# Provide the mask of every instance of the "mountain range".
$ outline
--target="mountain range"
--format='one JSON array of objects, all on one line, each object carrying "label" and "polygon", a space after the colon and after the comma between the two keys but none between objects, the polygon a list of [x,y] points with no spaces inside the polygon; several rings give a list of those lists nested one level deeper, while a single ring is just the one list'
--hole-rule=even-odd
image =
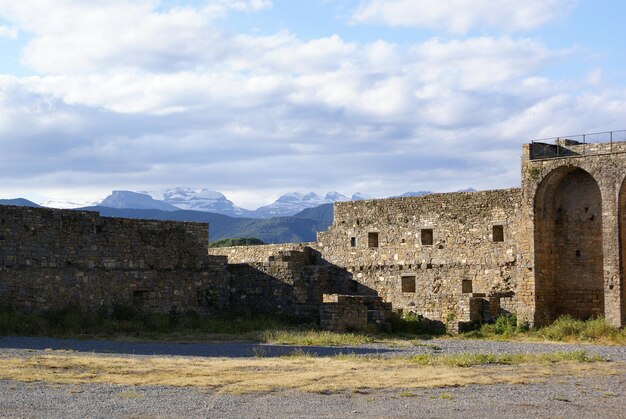
[{"label": "mountain range", "polygon": [[306,209],[341,201],[373,199],[365,194],[357,193],[350,198],[337,192],[329,192],[323,197],[313,192],[304,194],[296,192],[284,194],[271,204],[260,207],[255,210],[250,210],[237,206],[220,192],[204,189],[196,190],[188,188],[179,187],[165,190],[162,200],[156,199],[147,193],[128,191],[114,191],[102,201],[91,206],[107,207],[121,209],[156,209],[164,211],[190,210],[216,213],[233,217],[263,219],[278,217],[293,216]]},{"label": "mountain range", "polygon": [[[150,194],[127,191],[114,191],[98,205],[75,208],[79,210],[99,211],[101,216],[195,222],[209,222],[209,240],[214,241],[226,238],[254,237],[269,243],[302,242],[315,241],[317,232],[326,230],[333,222],[333,202],[355,200],[372,199],[368,195],[356,194],[349,198],[336,192],[329,192],[323,197],[312,192],[307,194],[295,193],[285,194],[273,203],[253,211],[237,207],[221,193],[204,189],[195,191],[188,188],[175,188],[165,191],[163,200],[154,199]],[[12,205],[36,207],[40,205],[22,198],[15,199],[0,199],[0,205]],[[420,196],[432,193],[428,191],[406,192],[399,197]],[[471,188],[460,192],[471,192]]]}]

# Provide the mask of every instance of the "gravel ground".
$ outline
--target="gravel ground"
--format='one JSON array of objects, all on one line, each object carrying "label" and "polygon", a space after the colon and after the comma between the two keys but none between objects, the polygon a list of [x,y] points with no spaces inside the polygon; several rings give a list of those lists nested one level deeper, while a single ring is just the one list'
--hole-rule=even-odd
[{"label": "gravel ground", "polygon": [[626,361],[626,346],[605,346],[586,344],[503,342],[482,340],[439,339],[421,341],[417,346],[396,347],[383,344],[373,344],[351,347],[288,346],[284,345],[260,344],[248,342],[192,343],[125,342],[101,340],[86,340],[33,337],[0,337],[0,357],[20,355],[25,351],[52,350],[66,350],[96,354],[179,356],[224,357],[252,357],[260,355],[267,356],[280,356],[292,353],[296,348],[318,356],[331,356],[339,354],[353,354],[383,356],[399,356],[419,353],[436,354],[449,354],[466,352],[499,353],[546,353],[558,351],[568,351],[583,350],[592,355],[599,355],[613,361]]},{"label": "gravel ground", "polygon": [[[246,395],[230,395],[199,388],[149,387],[132,387],[105,385],[60,385],[41,383],[23,383],[0,380],[0,417],[61,417],[66,418],[105,417],[323,417],[369,418],[386,417],[581,417],[626,418],[626,373],[608,377],[552,378],[540,384],[475,386],[435,389],[369,391],[365,393],[316,394],[287,391]],[[261,350],[266,357],[292,352],[294,347],[245,343],[204,343],[184,344],[162,343],[129,343],[41,338],[7,337],[0,339],[0,358],[10,356],[30,356],[53,350],[69,350],[81,353],[136,357],[155,356],[208,356],[253,357]],[[343,353],[375,354],[387,356],[421,353],[443,354],[465,352],[508,353],[582,350],[603,356],[613,361],[626,361],[626,346],[612,346],[501,342],[450,339],[424,341],[425,346],[396,348],[378,344],[352,348],[304,348],[321,356]]]}]

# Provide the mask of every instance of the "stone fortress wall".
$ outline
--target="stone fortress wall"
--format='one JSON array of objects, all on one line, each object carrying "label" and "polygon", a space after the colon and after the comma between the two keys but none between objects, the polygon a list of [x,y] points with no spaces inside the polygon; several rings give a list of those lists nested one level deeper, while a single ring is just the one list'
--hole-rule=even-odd
[{"label": "stone fortress wall", "polygon": [[277,313],[317,320],[325,327],[342,330],[365,327],[369,323],[386,324],[391,310],[414,313],[457,330],[472,322],[492,320],[502,313],[516,313],[520,321],[545,325],[564,313],[580,318],[602,315],[614,325],[626,325],[626,142],[585,144],[563,139],[554,143],[533,143],[522,146],[522,188],[464,193],[433,194],[428,196],[335,203],[333,225],[313,243],[288,244],[208,249],[206,224],[103,218],[92,212],[0,207],[0,304],[29,309],[50,309],[75,304],[91,309],[109,309],[119,303],[151,312],[192,309],[204,313],[218,312]]},{"label": "stone fortress wall", "polygon": [[346,268],[359,283],[375,290],[385,301],[392,302],[394,309],[414,312],[452,327],[458,323],[484,319],[472,317],[472,299],[481,306],[478,313],[503,310],[516,312],[519,298],[515,298],[519,279],[519,269],[525,262],[518,248],[521,193],[519,189],[504,190],[464,193],[435,194],[419,197],[339,203],[335,205],[334,225],[326,232],[319,233],[318,239],[320,251],[329,262]]},{"label": "stone fortress wall", "polygon": [[322,260],[346,271],[356,283],[356,294],[374,291],[397,311],[409,311],[446,324],[449,329],[458,329],[468,322],[492,320],[502,313],[515,313],[522,322],[545,325],[564,313],[579,318],[604,315],[611,324],[626,325],[626,244],[626,194],[626,142],[588,143],[560,139],[554,143],[537,142],[522,146],[522,188],[465,193],[432,194],[427,196],[338,203],[334,204],[334,222],[327,232],[319,232],[317,243],[220,249],[213,249],[211,254],[221,254],[239,262],[262,262],[283,249],[308,247],[318,252]]},{"label": "stone fortress wall", "polygon": [[0,305],[39,310],[60,309],[73,304],[87,309],[110,311],[116,306],[131,306],[143,311],[165,313],[175,310],[195,310],[202,313],[209,310],[226,308],[229,303],[228,285],[229,281],[225,257],[207,255],[208,235],[206,224],[123,219],[100,217],[97,212],[4,206],[0,206]]}]

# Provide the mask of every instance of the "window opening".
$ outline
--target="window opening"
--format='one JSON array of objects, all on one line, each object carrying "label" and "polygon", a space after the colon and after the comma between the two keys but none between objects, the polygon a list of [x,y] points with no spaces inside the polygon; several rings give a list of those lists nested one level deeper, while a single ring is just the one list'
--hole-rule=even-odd
[{"label": "window opening", "polygon": [[422,229],[421,232],[421,244],[424,245],[432,245],[433,243],[433,229]]},{"label": "window opening", "polygon": [[501,225],[494,225],[492,229],[492,234],[493,242],[503,242],[504,240],[504,233],[503,226]]},{"label": "window opening", "polygon": [[379,247],[379,240],[378,233],[376,232],[369,232],[368,235],[368,247],[372,248],[376,248]]},{"label": "window opening", "polygon": [[401,282],[402,292],[405,293],[415,293],[416,289],[416,277],[414,276],[404,276],[401,278]]}]

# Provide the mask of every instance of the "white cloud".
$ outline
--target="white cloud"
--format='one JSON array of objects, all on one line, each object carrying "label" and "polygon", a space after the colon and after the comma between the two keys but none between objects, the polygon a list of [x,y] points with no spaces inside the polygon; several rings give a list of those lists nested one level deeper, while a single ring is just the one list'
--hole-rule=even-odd
[{"label": "white cloud", "polygon": [[11,27],[0,25],[0,38],[6,38],[15,39],[17,38],[19,33],[17,29]]},{"label": "white cloud", "polygon": [[443,29],[456,34],[463,34],[473,29],[486,30],[496,29],[510,32],[530,30],[546,24],[567,14],[573,5],[573,0],[464,0],[369,0],[356,10],[353,16],[353,21],[365,23],[377,23],[395,26],[422,27],[436,29]]},{"label": "white cloud", "polygon": [[267,2],[214,1],[202,6],[160,10],[153,1],[42,2],[35,9],[0,0],[0,14],[19,31],[32,34],[22,55],[41,74],[27,77],[0,76],[0,147],[10,152],[0,153],[0,191],[47,190],[49,199],[59,199],[65,190],[74,201],[111,189],[159,190],[178,185],[242,192],[232,195],[250,205],[267,203],[268,196],[291,190],[338,190],[348,194],[359,191],[380,197],[409,190],[453,190],[471,186],[478,189],[517,185],[518,144],[533,138],[580,131],[618,128],[615,124],[626,119],[624,92],[606,85],[598,70],[581,80],[563,80],[547,77],[542,70],[558,59],[567,58],[568,51],[554,51],[536,39],[497,35],[447,40],[435,38],[408,46],[381,40],[367,44],[348,41],[338,35],[306,40],[284,31],[269,35],[229,33],[216,26],[217,17],[229,11],[250,11],[271,5]]},{"label": "white cloud", "polygon": [[45,74],[87,73],[110,67],[138,67],[164,71],[185,68],[199,64],[210,65],[227,52],[227,45],[223,45],[221,33],[214,28],[214,20],[228,11],[252,11],[270,7],[272,2],[261,0],[217,0],[209,2],[203,7],[178,7],[158,12],[155,1],[143,0],[132,1],[116,0],[81,1],[77,0],[0,0],[0,14],[13,21],[33,37],[22,54],[23,64]]}]

